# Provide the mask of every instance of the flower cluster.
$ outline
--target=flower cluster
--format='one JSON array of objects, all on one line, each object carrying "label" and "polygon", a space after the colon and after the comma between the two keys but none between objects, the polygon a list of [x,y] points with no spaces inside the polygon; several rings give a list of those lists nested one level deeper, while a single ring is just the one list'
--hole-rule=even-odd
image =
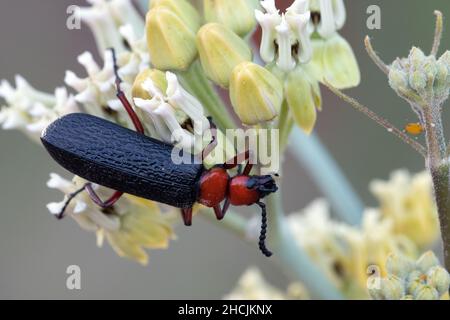
[{"label": "flower cluster", "polygon": [[8,105],[0,110],[0,123],[3,129],[8,130],[14,129],[23,131],[33,140],[38,141],[42,130],[49,124],[64,114],[81,111],[73,95],[69,94],[66,88],[62,87],[56,89],[54,95],[42,92],[35,89],[22,77],[17,75],[14,88],[8,81],[3,80],[0,85],[0,96],[5,100]]},{"label": "flower cluster", "polygon": [[[148,256],[143,248],[160,249],[166,249],[174,236],[172,228],[174,221],[172,214],[162,214],[161,209],[153,202],[136,198],[128,195],[110,209],[104,210],[94,204],[85,192],[76,197],[74,201],[70,203],[65,213],[71,217],[85,230],[96,233],[98,246],[102,246],[105,238],[119,256],[132,259],[144,265],[148,263]],[[66,195],[62,202],[48,204],[48,208],[51,213],[58,215],[66,204],[67,196],[72,194],[87,182],[77,176],[71,181],[65,179],[58,175],[53,173],[47,183],[48,187],[62,192]],[[96,187],[96,193],[106,198],[111,191],[103,187]]]},{"label": "flower cluster", "polygon": [[[358,85],[360,77],[357,63],[350,46],[337,32],[345,23],[345,8],[342,0],[309,1],[305,0],[296,0],[283,14],[276,8],[274,0],[265,0],[260,2],[261,9],[254,0],[224,1],[203,1],[204,17],[206,24],[202,25],[202,16],[185,0],[175,1],[153,1],[146,19],[147,40],[152,63],[157,69],[187,72],[200,61],[204,74],[218,86],[228,89],[233,108],[244,125],[255,125],[267,122],[283,127],[293,120],[309,134],[312,130],[317,118],[316,110],[321,108],[321,97],[318,81],[328,80],[340,88],[348,88]],[[243,38],[253,30],[257,22],[261,26],[262,36],[259,54],[265,66],[260,66],[253,61],[258,52],[252,52],[252,46]],[[288,112],[291,116],[276,122],[283,108],[289,108]]]},{"label": "flower cluster", "polygon": [[353,227],[330,219],[328,205],[322,199],[314,202],[302,212],[291,215],[288,219],[296,240],[308,253],[334,283],[350,298],[357,298],[366,295],[365,290],[369,266],[373,265],[382,266],[389,254],[393,252],[415,257],[417,250],[413,242],[409,239],[402,235],[396,235],[393,231],[392,221],[382,219],[380,213],[375,210],[366,210],[361,227]]},{"label": "flower cluster", "polygon": [[427,56],[420,48],[413,47],[410,52],[407,58],[398,59],[392,63],[389,73],[389,82],[391,86],[397,93],[400,96],[410,103],[413,109],[418,115],[420,120],[424,122],[425,112],[421,109],[428,107],[435,109],[434,112],[440,112],[440,109],[449,96],[450,76],[450,51],[446,51],[439,59],[434,55]]},{"label": "flower cluster", "polygon": [[366,209],[361,227],[354,227],[330,219],[328,204],[323,200],[317,200],[301,212],[290,215],[288,219],[297,241],[324,270],[329,277],[350,297],[359,298],[366,295],[366,283],[369,276],[372,272],[371,266],[375,266],[381,275],[386,275],[388,271],[385,267],[386,260],[390,254],[394,254],[412,258],[416,258],[419,249],[431,245],[439,235],[436,219],[436,209],[432,200],[430,176],[423,172],[410,178],[408,173],[404,171],[396,171],[389,182],[375,181],[371,184],[371,189],[380,201],[380,209]]},{"label": "flower cluster", "polygon": [[373,299],[380,300],[431,300],[448,299],[448,292],[450,284],[450,275],[440,264],[433,252],[430,251],[425,253],[416,261],[404,256],[391,254],[386,261],[386,268],[388,273],[385,278],[378,275],[371,276],[368,282],[369,293]]},{"label": "flower cluster", "polygon": [[[38,143],[43,129],[59,117],[74,112],[84,112],[104,118],[133,129],[133,125],[116,94],[114,63],[111,48],[116,50],[119,76],[122,80],[121,88],[128,97],[140,97],[136,104],[137,111],[142,110],[143,124],[147,133],[156,138],[170,142],[178,142],[196,146],[193,136],[201,136],[209,126],[201,104],[181,86],[176,75],[168,72],[164,77],[164,94],[148,77],[141,82],[137,81],[150,72],[160,72],[155,69],[150,69],[150,56],[145,35],[145,21],[129,0],[90,0],[91,6],[79,9],[76,13],[81,20],[89,26],[93,33],[103,62],[102,66],[97,63],[90,52],[85,52],[78,56],[78,61],[86,71],[86,76],[79,76],[68,70],[65,76],[66,87],[57,88],[54,95],[41,92],[33,88],[21,76],[17,76],[15,87],[4,79],[0,86],[0,97],[4,98],[7,105],[0,110],[0,123],[4,129],[20,129]],[[171,215],[163,214],[156,204],[127,196],[120,200],[111,212],[106,212],[95,206],[83,192],[68,209],[68,215],[77,221],[82,228],[91,231],[96,231],[99,245],[105,237],[118,254],[145,264],[148,259],[143,248],[166,248],[173,236],[172,227],[174,220]],[[71,182],[53,174],[47,186],[65,192],[66,198],[84,183],[81,178],[75,176]],[[56,214],[62,209],[64,202],[48,204],[49,211]],[[113,191],[97,186],[97,192],[106,198]],[[181,125],[186,122],[192,122],[193,126],[192,131],[181,129]],[[145,92],[148,96],[139,96],[139,91]],[[180,136],[169,135],[176,131]],[[149,110],[148,103],[155,109]],[[71,88],[75,92],[69,94]]]},{"label": "flower cluster", "polygon": [[[366,209],[361,227],[351,226],[331,219],[328,205],[325,200],[318,199],[301,212],[291,214],[288,218],[289,226],[292,230],[296,241],[323,270],[327,277],[333,281],[348,298],[360,299],[364,298],[383,299],[448,299],[450,276],[432,252],[427,252],[417,259],[419,249],[433,244],[439,233],[436,223],[436,208],[432,201],[430,176],[426,173],[420,173],[411,177],[406,171],[400,170],[393,173],[390,182],[377,180],[371,183],[372,192],[380,199],[380,209]],[[257,269],[249,269],[240,279],[236,288],[227,298],[236,299],[293,299],[291,288],[302,288],[301,284],[293,283],[286,294],[266,283]],[[305,299],[305,291],[299,291]]]},{"label": "flower cluster", "polygon": [[424,248],[430,247],[439,238],[439,225],[436,206],[433,198],[431,176],[426,172],[422,172],[412,176],[404,169],[393,172],[389,181],[376,180],[371,183],[370,188],[372,192],[377,198],[380,204],[380,211],[383,217],[392,219],[395,233],[405,235],[415,242],[419,247]]},{"label": "flower cluster", "polygon": [[309,294],[302,284],[298,283],[294,283],[290,284],[285,293],[269,284],[264,278],[260,270],[254,267],[252,267],[245,271],[239,280],[236,287],[228,294],[223,298],[227,300],[304,300],[309,299]]}]

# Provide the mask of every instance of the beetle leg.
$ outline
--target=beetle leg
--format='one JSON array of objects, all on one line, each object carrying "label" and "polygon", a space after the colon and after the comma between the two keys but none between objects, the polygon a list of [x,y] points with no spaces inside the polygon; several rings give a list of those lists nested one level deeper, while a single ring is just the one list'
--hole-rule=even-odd
[{"label": "beetle leg", "polygon": [[224,217],[225,213],[220,207],[220,205],[217,205],[213,207],[217,220],[222,220]]},{"label": "beetle leg", "polygon": [[217,128],[211,117],[208,117],[208,119],[210,123],[210,130],[212,135],[212,139],[211,141],[205,148],[202,152],[202,160],[204,160],[216,147],[218,143],[217,138]]},{"label": "beetle leg", "polygon": [[[134,125],[137,132],[143,134],[144,134],[144,129],[142,124],[140,120],[121,88],[122,79],[120,77],[118,73],[118,68],[115,50],[111,48],[113,59],[115,78],[115,84],[117,92],[116,95],[121,102],[128,114]],[[124,192],[117,191],[108,199],[103,202],[93,189],[92,184],[88,183],[85,188],[93,202],[102,208],[108,208],[112,206],[120,199]]]},{"label": "beetle leg", "polygon": [[181,211],[183,220],[185,225],[187,226],[191,226],[192,224],[192,217],[193,211],[192,207],[190,208],[182,208]]},{"label": "beetle leg", "polygon": [[64,216],[64,214],[71,201],[82,192],[86,190],[93,202],[99,206],[104,209],[109,208],[115,204],[120,198],[124,193],[117,191],[106,201],[102,201],[98,195],[94,191],[91,183],[86,183],[83,187],[68,195],[67,201],[65,203],[60,213],[56,215],[57,219],[61,220]]},{"label": "beetle leg", "polygon": [[249,159],[251,154],[249,150],[246,151],[237,155],[233,158],[232,162],[228,163],[228,162],[223,165],[224,169],[232,169],[238,166],[239,165],[238,161],[242,158],[244,158],[244,161],[247,160],[247,163],[242,173],[242,175],[249,175],[250,171],[252,170],[253,164],[251,164]]},{"label": "beetle leg", "polygon": [[63,207],[60,212],[56,216],[57,219],[60,220],[63,218],[64,218],[64,214],[67,208],[73,199],[78,195],[85,190],[86,185],[83,186],[83,187],[68,195],[68,197]]},{"label": "beetle leg", "polygon": [[104,209],[112,207],[121,197],[123,194],[123,192],[117,191],[107,200],[106,201],[102,201],[98,195],[96,193],[93,188],[91,183],[85,184],[85,188],[90,197],[93,202],[99,206]]},{"label": "beetle leg", "polygon": [[127,112],[133,123],[135,127],[137,132],[144,134],[144,129],[142,124],[140,120],[121,88],[122,79],[120,77],[118,73],[118,68],[115,50],[111,49],[113,57],[114,68],[115,78],[115,83],[117,92],[116,95],[117,97],[121,102]]},{"label": "beetle leg", "polygon": [[230,204],[230,199],[228,198],[226,198],[224,204],[222,208],[222,214],[224,217],[229,208]]}]

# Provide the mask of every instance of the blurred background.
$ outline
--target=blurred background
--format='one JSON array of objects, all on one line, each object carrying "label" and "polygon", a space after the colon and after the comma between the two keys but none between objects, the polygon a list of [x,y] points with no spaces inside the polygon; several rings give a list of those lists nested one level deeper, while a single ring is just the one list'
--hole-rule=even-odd
[{"label": "blurred background", "polygon": [[[248,266],[257,265],[271,284],[284,288],[288,280],[273,263],[267,261],[254,246],[241,242],[218,227],[197,217],[193,228],[177,228],[178,240],[173,241],[169,250],[151,252],[149,266],[145,267],[118,257],[106,244],[102,250],[95,246],[95,235],[83,232],[71,218],[59,222],[50,215],[45,206],[49,202],[61,200],[61,194],[44,186],[51,171],[70,176],[55,164],[41,146],[32,142],[19,132],[0,132],[0,299],[30,298],[93,299],[107,298],[118,299],[217,299],[228,293]],[[450,20],[450,2],[440,0],[408,0],[388,1],[361,0],[346,2],[348,18],[342,33],[353,47],[361,68],[362,84],[357,88],[347,92],[400,127],[417,120],[409,108],[389,87],[385,77],[368,58],[363,47],[364,36],[368,34],[372,37],[374,46],[386,62],[391,62],[398,56],[405,56],[413,44],[429,52],[434,30],[434,10],[439,9]],[[66,28],[66,10],[69,5],[86,5],[86,1],[68,0],[1,0],[0,5],[0,78],[14,81],[14,74],[21,74],[37,89],[50,92],[63,84],[64,72],[68,69],[80,74],[84,72],[77,63],[76,57],[86,50],[96,52],[94,41],[87,26],[71,31]],[[424,169],[423,159],[409,147],[323,89],[324,107],[319,116],[316,132],[341,166],[368,207],[376,204],[367,187],[373,178],[387,178],[393,169],[406,168],[414,172]],[[288,156],[285,161],[284,201],[288,213],[302,208],[321,195],[306,171]],[[73,264],[81,266],[82,291],[70,291],[66,289],[66,267]],[[371,31],[366,28],[367,7],[373,3],[382,8],[382,29]],[[442,48],[450,48],[450,36],[446,31]],[[290,0],[277,0],[278,3],[291,4]]]}]

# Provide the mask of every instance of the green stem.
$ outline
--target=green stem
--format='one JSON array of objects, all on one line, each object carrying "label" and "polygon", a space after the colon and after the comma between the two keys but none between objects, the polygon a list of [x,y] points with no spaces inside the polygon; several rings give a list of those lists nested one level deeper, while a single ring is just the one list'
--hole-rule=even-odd
[{"label": "green stem", "polygon": [[284,151],[286,147],[287,143],[288,140],[293,127],[294,122],[291,116],[290,117],[289,107],[286,101],[284,101],[281,109],[277,126],[279,130],[279,138],[280,142],[279,144],[280,154],[284,154]]},{"label": "green stem", "polygon": [[450,178],[449,163],[447,157],[446,144],[443,129],[441,115],[433,112],[433,108],[425,107],[424,109],[425,127],[428,155],[427,163],[432,177],[434,193],[438,210],[439,219],[443,244],[444,257],[446,269],[450,272]]},{"label": "green stem", "polygon": [[326,197],[339,216],[346,222],[352,225],[360,225],[361,219],[364,207],[357,194],[348,181],[335,161],[322,144],[318,137],[314,135],[308,136],[302,132],[299,128],[295,128],[290,138],[290,151],[294,156],[305,168]]},{"label": "green stem", "polygon": [[320,269],[320,267],[314,263],[304,249],[297,244],[287,223],[283,211],[281,200],[281,191],[271,195],[267,198],[268,220],[269,249],[273,251],[278,263],[294,278],[306,285],[312,296],[319,299],[343,299],[342,295],[336,287]]},{"label": "green stem", "polygon": [[443,164],[436,168],[430,168],[430,170],[433,182],[434,192],[438,209],[441,233],[443,244],[444,260],[447,271],[450,271],[450,205],[449,182],[449,164]]},{"label": "green stem", "polygon": [[[320,267],[314,264],[307,253],[297,244],[286,222],[282,207],[280,191],[279,192],[267,198],[268,220],[268,233],[269,249],[274,252],[273,261],[277,263],[279,267],[294,279],[305,284],[315,298],[322,299],[343,299],[341,294],[334,284],[330,282],[326,275],[320,271]],[[257,240],[249,238],[247,232],[247,221],[235,212],[229,211],[223,220],[221,221],[220,226],[246,241],[251,243],[256,246]],[[212,222],[216,222],[216,219],[211,210],[204,210],[202,217]]]},{"label": "green stem", "polygon": [[236,126],[225,105],[218,95],[215,89],[204,73],[199,61],[195,61],[187,71],[179,73],[183,87],[184,87],[198,98],[207,112],[213,119],[216,125],[222,130],[236,128]]}]

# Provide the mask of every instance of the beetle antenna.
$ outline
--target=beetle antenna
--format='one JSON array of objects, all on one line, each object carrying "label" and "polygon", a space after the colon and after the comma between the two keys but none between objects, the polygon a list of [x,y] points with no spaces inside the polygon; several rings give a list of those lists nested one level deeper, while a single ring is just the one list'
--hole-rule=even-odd
[{"label": "beetle antenna", "polygon": [[120,78],[118,70],[119,70],[119,66],[118,68],[116,53],[114,48],[110,48],[112,55],[113,62],[114,68],[115,80],[116,92],[117,90],[116,96],[121,102],[133,123],[137,132],[144,134],[145,130],[139,118],[121,88],[122,79]]},{"label": "beetle antenna", "polygon": [[261,210],[262,218],[260,235],[259,240],[259,248],[263,254],[267,257],[268,257],[272,256],[272,252],[266,248],[266,243],[267,223],[267,216],[266,207],[265,203],[260,202],[255,203],[260,206]]},{"label": "beetle antenna", "polygon": [[83,187],[76,191],[68,195],[68,197],[63,207],[60,212],[56,216],[57,219],[60,220],[64,218],[64,214],[67,208],[74,198],[77,196],[86,189],[87,184],[86,183]]},{"label": "beetle antenna", "polygon": [[122,80],[119,75],[118,68],[116,52],[114,48],[111,48],[112,55],[113,61],[114,70],[115,78],[115,82],[116,88],[118,92],[121,92],[121,90],[120,86],[122,82]]}]

